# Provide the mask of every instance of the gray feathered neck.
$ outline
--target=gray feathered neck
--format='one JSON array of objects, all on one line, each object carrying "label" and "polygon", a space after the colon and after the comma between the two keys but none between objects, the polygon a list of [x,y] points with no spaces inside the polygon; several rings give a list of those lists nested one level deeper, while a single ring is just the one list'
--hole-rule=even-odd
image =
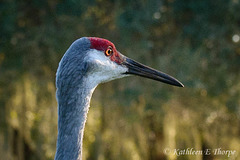
[{"label": "gray feathered neck", "polygon": [[86,38],[82,38],[75,41],[66,52],[59,64],[56,76],[56,81],[57,93],[56,93],[58,104],[58,130],[57,149],[55,157],[55,160],[80,160],[82,155],[82,147],[83,133],[91,98],[93,92],[96,86],[90,85],[85,77],[87,76],[88,65],[84,62],[84,58],[87,52],[90,47],[90,41]]}]

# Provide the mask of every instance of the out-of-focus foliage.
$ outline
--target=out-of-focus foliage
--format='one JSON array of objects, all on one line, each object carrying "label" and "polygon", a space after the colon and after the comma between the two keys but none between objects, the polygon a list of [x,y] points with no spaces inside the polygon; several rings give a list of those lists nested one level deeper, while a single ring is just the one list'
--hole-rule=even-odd
[{"label": "out-of-focus foliage", "polygon": [[137,160],[178,159],[185,160],[196,159],[219,160],[228,159],[227,155],[187,155],[179,156],[172,154],[164,154],[164,149],[183,149],[192,148],[199,150],[221,148],[227,150],[236,150],[236,154],[229,158],[234,159],[240,159],[240,40],[240,0],[224,0],[220,1],[208,0],[113,0],[109,1],[103,0],[50,0],[1,0],[0,6],[0,159],[7,160],[45,160],[54,158],[57,133],[57,104],[55,98],[55,73],[61,57],[73,41],[79,37],[90,36],[102,37],[111,40],[123,54],[175,76],[185,84],[185,88],[176,88],[156,82],[135,77],[130,77],[100,85],[94,93],[85,131],[83,158],[90,160],[112,159],[116,160],[131,159]]}]

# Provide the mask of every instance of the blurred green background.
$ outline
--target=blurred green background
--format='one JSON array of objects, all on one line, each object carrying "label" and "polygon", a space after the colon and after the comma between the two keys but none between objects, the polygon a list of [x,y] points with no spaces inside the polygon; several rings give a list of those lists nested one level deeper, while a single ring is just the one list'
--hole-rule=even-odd
[{"label": "blurred green background", "polygon": [[[0,160],[49,160],[54,158],[56,145],[57,131],[57,103],[55,97],[55,75],[60,59],[73,41],[84,36],[94,36],[108,39],[113,42],[121,53],[138,61],[170,74],[184,83],[185,88],[174,87],[150,80],[134,77],[130,77],[100,85],[96,90],[93,96],[84,135],[83,154],[84,160],[185,160],[240,160],[240,33],[240,0],[108,0],[6,0],[1,0],[0,6]],[[164,150],[184,149],[188,148],[199,150],[213,149],[236,150],[235,154],[230,156],[224,155],[178,155],[171,153],[165,155]]]}]

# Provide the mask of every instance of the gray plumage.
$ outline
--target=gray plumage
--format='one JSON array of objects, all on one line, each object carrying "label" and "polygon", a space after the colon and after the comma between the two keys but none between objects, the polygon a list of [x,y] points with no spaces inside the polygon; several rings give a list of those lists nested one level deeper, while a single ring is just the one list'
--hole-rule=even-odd
[{"label": "gray plumage", "polygon": [[75,41],[66,52],[59,64],[56,76],[57,97],[58,105],[58,131],[57,146],[57,150],[55,158],[57,160],[72,160],[81,159],[82,143],[83,136],[84,126],[86,119],[92,93],[92,88],[88,88],[86,76],[87,72],[89,68],[88,64],[84,61],[84,57],[86,57],[87,51],[90,47],[90,41],[86,38],[82,38]]},{"label": "gray plumage", "polygon": [[55,158],[55,160],[82,160],[82,143],[85,124],[92,94],[97,85],[101,83],[110,81],[111,80],[124,77],[130,75],[136,75],[152,79],[173,85],[183,87],[183,84],[174,78],[164,73],[153,69],[124,56],[118,52],[113,44],[109,41],[101,38],[84,37],[75,41],[69,48],[64,55],[59,64],[56,76],[56,84],[57,90],[56,95],[58,103],[58,129],[57,148]]}]

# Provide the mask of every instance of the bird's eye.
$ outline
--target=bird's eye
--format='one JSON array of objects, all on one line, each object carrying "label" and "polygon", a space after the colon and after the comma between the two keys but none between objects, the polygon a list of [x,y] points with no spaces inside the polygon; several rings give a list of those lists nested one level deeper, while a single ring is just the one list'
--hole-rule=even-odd
[{"label": "bird's eye", "polygon": [[113,54],[113,50],[112,47],[110,47],[105,51],[105,55],[108,56],[112,55]]}]

